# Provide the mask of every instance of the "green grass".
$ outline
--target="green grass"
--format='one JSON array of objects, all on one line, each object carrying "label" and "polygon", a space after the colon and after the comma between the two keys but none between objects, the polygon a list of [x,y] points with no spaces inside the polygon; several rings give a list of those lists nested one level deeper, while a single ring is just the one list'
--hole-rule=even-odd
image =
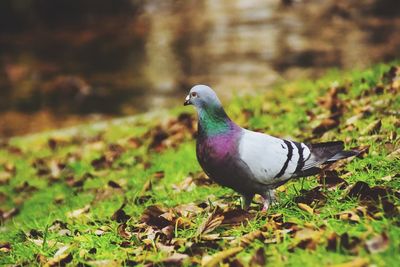
[{"label": "green grass", "polygon": [[[225,263],[232,262],[235,258],[247,266],[258,249],[263,247],[268,265],[307,266],[320,266],[344,263],[359,258],[377,266],[395,266],[400,260],[399,200],[397,196],[388,195],[396,216],[387,215],[380,201],[374,202],[374,214],[360,215],[360,222],[351,222],[338,218],[338,213],[367,205],[356,199],[346,198],[348,188],[329,190],[322,187],[321,192],[326,195],[325,203],[313,202],[309,205],[317,211],[313,215],[298,207],[295,198],[320,185],[316,177],[291,181],[279,189],[279,203],[265,214],[260,212],[260,204],[254,203],[250,211],[255,218],[239,225],[220,225],[211,233],[220,233],[220,238],[207,244],[199,241],[196,232],[215,205],[224,210],[237,210],[240,203],[237,193],[216,185],[197,185],[190,191],[177,191],[173,188],[190,175],[202,172],[195,157],[195,142],[191,131],[175,121],[179,114],[189,112],[194,119],[194,110],[180,107],[170,111],[141,116],[12,139],[0,146],[0,177],[9,177],[0,182],[0,216],[15,207],[20,211],[2,222],[0,228],[0,244],[10,243],[11,249],[0,249],[0,265],[40,265],[50,261],[61,246],[70,246],[64,255],[70,255],[70,265],[82,264],[97,265],[104,259],[107,265],[129,265],[135,262],[141,264],[153,262],[162,266],[165,259],[171,254],[155,247],[159,239],[143,238],[137,229],[143,212],[151,205],[174,209],[178,205],[191,203],[202,204],[202,210],[195,216],[188,218],[187,226],[174,228],[172,240],[163,243],[170,246],[174,241],[174,251],[190,255],[182,264],[200,264],[203,257],[236,246],[230,239],[240,239],[243,235],[259,230],[263,232],[263,238],[253,240],[236,256],[225,259]],[[242,126],[267,132],[273,135],[299,140],[323,141],[344,140],[347,147],[369,146],[369,152],[362,158],[357,158],[339,168],[339,172],[350,186],[360,181],[396,191],[400,190],[399,178],[400,160],[387,155],[399,148],[400,124],[400,73],[392,81],[382,77],[394,64],[380,64],[366,70],[349,72],[332,71],[317,81],[299,81],[283,84],[252,97],[236,97],[225,106],[232,119]],[[339,126],[317,137],[312,135],[313,129],[330,114],[328,109],[320,104],[332,86],[342,87],[346,90],[338,96],[344,107]],[[321,235],[313,248],[296,247],[298,241],[293,233],[305,228],[321,231]],[[342,245],[332,250],[327,249],[328,236],[333,233],[360,238],[353,252]],[[369,253],[365,247],[365,241],[385,232],[389,239],[389,246],[380,253]],[[131,218],[127,221],[127,230],[133,236],[125,240],[118,232],[119,223],[111,218],[124,202],[124,212]],[[148,148],[159,131],[157,127],[162,127],[167,133],[166,146],[158,150]],[[272,228],[275,224],[271,216],[282,213],[282,221],[298,227],[291,233]],[[380,118],[382,126],[376,135],[363,132],[366,127]],[[344,122],[368,107],[369,112],[349,126]],[[102,157],[111,157],[109,161],[100,161],[104,166],[97,168],[91,162]],[[90,209],[72,218],[68,213],[86,207]],[[56,221],[64,222],[63,233],[54,226]],[[119,145],[122,150],[114,154],[109,144]],[[265,244],[269,238],[278,238],[277,243]],[[154,177],[158,171],[163,171],[163,178]],[[175,132],[167,132],[177,125],[181,127]],[[110,187],[110,181],[118,184],[120,188]],[[201,247],[199,251],[193,252],[194,245]],[[381,85],[383,92],[375,90]],[[135,145],[132,138],[141,144]],[[151,181],[151,187],[144,188]],[[381,179],[391,175],[391,179]],[[173,125],[163,126],[167,122]]]}]

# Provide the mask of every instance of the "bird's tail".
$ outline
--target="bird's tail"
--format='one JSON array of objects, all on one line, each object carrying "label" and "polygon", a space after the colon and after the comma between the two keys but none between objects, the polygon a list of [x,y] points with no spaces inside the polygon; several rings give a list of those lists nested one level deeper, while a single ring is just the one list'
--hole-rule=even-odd
[{"label": "bird's tail", "polygon": [[304,166],[301,171],[305,172],[309,169],[315,170],[314,168],[325,164],[329,164],[341,159],[347,158],[353,156],[360,154],[360,151],[354,150],[344,150],[344,143],[340,141],[335,141],[333,142],[329,142],[309,144],[307,145],[310,149],[311,153],[309,158],[304,162]]},{"label": "bird's tail", "polygon": [[325,163],[332,163],[336,161],[350,157],[359,155],[360,153],[360,151],[356,150],[348,150],[346,151],[344,150],[337,153],[326,161]]},{"label": "bird's tail", "polygon": [[330,163],[335,161],[353,156],[356,156],[361,152],[357,150],[344,150],[344,143],[341,141],[335,141],[333,142],[327,142],[310,144],[311,152],[315,158],[320,160],[320,163]]}]

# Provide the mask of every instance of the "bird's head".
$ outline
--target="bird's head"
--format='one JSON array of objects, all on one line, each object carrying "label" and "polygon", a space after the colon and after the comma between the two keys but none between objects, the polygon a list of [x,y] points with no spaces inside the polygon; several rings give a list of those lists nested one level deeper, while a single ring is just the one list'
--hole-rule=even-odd
[{"label": "bird's head", "polygon": [[194,85],[196,86],[192,87],[190,91],[185,100],[184,105],[193,105],[197,108],[203,109],[201,108],[216,107],[220,107],[221,103],[216,94],[209,86],[203,85]]}]

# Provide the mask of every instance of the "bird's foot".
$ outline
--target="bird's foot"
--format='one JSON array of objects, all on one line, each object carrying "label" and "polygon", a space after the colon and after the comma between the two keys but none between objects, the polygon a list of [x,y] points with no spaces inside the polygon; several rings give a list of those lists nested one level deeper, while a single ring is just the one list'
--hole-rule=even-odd
[{"label": "bird's foot", "polygon": [[268,201],[264,200],[262,211],[263,212],[267,212],[269,208],[269,204]]},{"label": "bird's foot", "polygon": [[269,209],[270,206],[276,204],[276,198],[273,190],[269,190],[264,194],[266,195],[262,195],[263,202],[263,206],[262,211],[265,212]]}]

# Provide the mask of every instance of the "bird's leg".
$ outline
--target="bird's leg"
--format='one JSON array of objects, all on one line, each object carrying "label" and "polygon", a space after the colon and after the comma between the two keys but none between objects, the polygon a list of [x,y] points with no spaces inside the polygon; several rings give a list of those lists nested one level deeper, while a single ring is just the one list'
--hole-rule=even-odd
[{"label": "bird's leg", "polygon": [[266,191],[265,194],[262,195],[263,199],[263,206],[262,211],[267,211],[271,204],[275,202],[276,200],[274,192],[272,189],[270,189]]},{"label": "bird's leg", "polygon": [[271,205],[273,206],[278,203],[277,200],[275,193],[275,190],[272,190],[272,189],[268,191],[270,197]]},{"label": "bird's leg", "polygon": [[254,196],[254,194],[252,195],[242,195],[241,204],[241,206],[243,210],[247,210],[249,207],[251,203]]}]

